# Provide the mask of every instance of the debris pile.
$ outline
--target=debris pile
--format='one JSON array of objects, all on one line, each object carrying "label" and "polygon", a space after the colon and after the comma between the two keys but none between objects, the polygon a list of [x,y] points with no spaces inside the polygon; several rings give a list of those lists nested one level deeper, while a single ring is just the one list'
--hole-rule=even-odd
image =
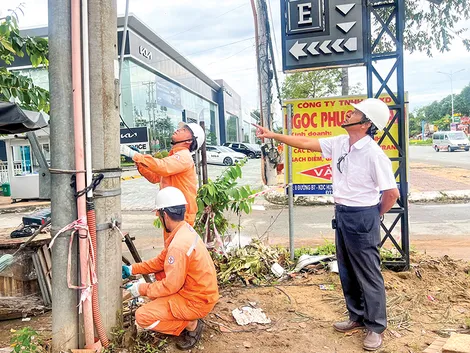
[{"label": "debris pile", "polygon": [[271,266],[276,263],[285,268],[289,268],[292,266],[287,249],[280,247],[273,247],[265,244],[258,240],[253,240],[249,245],[242,248],[236,248],[231,250],[226,256],[218,255],[214,256],[214,262],[216,266],[219,281],[222,285],[227,284],[233,284],[240,281],[243,284],[248,285],[252,284],[257,285],[268,283],[277,277],[271,272]]}]

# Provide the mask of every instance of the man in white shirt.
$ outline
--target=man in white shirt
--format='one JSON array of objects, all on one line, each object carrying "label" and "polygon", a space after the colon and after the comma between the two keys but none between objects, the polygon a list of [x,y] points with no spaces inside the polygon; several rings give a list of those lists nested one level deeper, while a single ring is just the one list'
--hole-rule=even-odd
[{"label": "man in white shirt", "polygon": [[336,250],[340,277],[349,315],[349,320],[332,325],[338,332],[346,332],[366,327],[367,331],[363,346],[365,350],[376,350],[382,346],[383,332],[387,327],[385,289],[380,267],[380,219],[395,203],[399,195],[390,160],[376,143],[373,138],[377,130],[382,130],[388,122],[390,113],[386,104],[379,99],[371,98],[352,105],[356,110],[346,113],[346,118],[342,126],[348,134],[329,138],[316,139],[307,137],[276,134],[265,128],[257,125],[257,137],[275,139],[293,147],[321,152],[324,158],[332,158],[332,168],[333,196],[335,203]]}]

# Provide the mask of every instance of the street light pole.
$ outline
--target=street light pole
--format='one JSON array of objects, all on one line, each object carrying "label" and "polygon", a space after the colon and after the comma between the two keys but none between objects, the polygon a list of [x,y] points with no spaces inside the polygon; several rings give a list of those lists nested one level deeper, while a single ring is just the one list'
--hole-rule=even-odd
[{"label": "street light pole", "polygon": [[438,71],[437,72],[448,76],[450,78],[451,88],[451,114],[452,124],[454,121],[454,105],[453,86],[453,75],[460,72],[464,71],[466,69],[462,69],[455,72],[450,71],[450,73],[449,73]]}]

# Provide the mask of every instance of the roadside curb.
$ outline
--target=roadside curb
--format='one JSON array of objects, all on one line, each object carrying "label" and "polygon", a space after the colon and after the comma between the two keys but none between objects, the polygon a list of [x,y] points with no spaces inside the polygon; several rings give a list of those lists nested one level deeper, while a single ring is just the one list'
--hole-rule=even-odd
[{"label": "roadside curb", "polygon": [[[414,192],[410,193],[408,199],[409,203],[430,202],[447,202],[470,201],[470,190],[453,190],[451,191],[440,191],[418,192]],[[333,205],[334,203],[333,197],[328,195],[321,195],[317,196],[298,196],[294,197],[294,205],[299,206],[310,206]],[[285,192],[281,192],[274,190],[267,193],[264,197],[268,204],[281,205],[288,205],[288,197]]]},{"label": "roadside curb", "polygon": [[25,204],[19,203],[17,205],[13,204],[3,205],[0,206],[0,214],[19,213],[31,212],[40,209],[46,208],[51,206],[50,202],[41,202],[39,203]]},{"label": "roadside curb", "polygon": [[121,181],[125,181],[130,180],[142,178],[142,176],[140,175],[135,175],[131,176],[121,177]]},{"label": "roadside curb", "polygon": [[[409,193],[409,203],[417,203],[430,202],[441,203],[466,202],[470,201],[470,190],[455,190],[451,191],[440,191],[418,192]],[[273,205],[277,205],[284,206],[288,204],[288,198],[286,194],[277,190],[273,190],[261,197],[256,199],[254,205],[266,206]],[[321,195],[308,197],[300,196],[294,197],[294,206],[313,206],[332,205],[334,204],[332,196]],[[0,206],[0,214],[29,212],[41,208],[50,207],[50,203],[42,202],[43,203],[25,204],[9,204],[4,206]],[[152,207],[140,206],[134,206],[130,207],[121,207],[121,211],[152,211]],[[121,179],[128,180],[136,179],[142,176],[137,176],[133,177],[127,177]]]},{"label": "roadside curb", "polygon": [[470,201],[470,190],[452,190],[448,191],[425,192],[417,193],[411,193],[409,197],[409,203],[428,202],[438,202],[461,201]]}]

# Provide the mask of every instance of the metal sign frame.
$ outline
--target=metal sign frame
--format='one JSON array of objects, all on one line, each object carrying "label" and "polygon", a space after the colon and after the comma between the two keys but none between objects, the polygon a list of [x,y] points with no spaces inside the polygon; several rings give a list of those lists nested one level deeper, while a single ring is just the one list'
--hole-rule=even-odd
[{"label": "metal sign frame", "polygon": [[[365,4],[366,0],[351,0],[350,2],[362,7],[360,11],[361,15],[360,24],[362,28],[357,37],[357,49],[351,52],[356,52],[352,58],[347,58],[348,52],[344,46],[348,38],[348,34],[344,34],[345,38],[343,42],[335,43],[335,40],[340,40],[334,36],[331,32],[335,32],[337,23],[333,23],[332,17],[337,15],[335,10],[332,14],[329,6],[340,5],[345,1],[327,0],[318,0],[321,2],[320,7],[324,7],[323,9],[325,18],[323,24],[325,28],[322,32],[313,30],[300,32],[296,34],[287,34],[287,29],[290,27],[288,14],[289,2],[297,0],[280,0],[281,11],[282,53],[282,60],[283,72],[288,73],[288,72],[307,71],[329,68],[364,65],[366,58],[367,38],[365,30],[366,26],[365,22],[366,16],[366,8]],[[304,49],[304,53],[308,57],[312,56],[308,48],[312,44],[312,40],[318,40],[317,44],[314,48],[314,51],[319,53],[319,57],[328,57],[332,59],[326,62],[314,63],[301,63],[294,65],[288,65],[289,49],[288,41],[306,41],[307,43]],[[331,49],[338,46],[345,51],[341,54],[335,54],[334,50],[330,50],[331,54],[322,55],[321,48]],[[344,17],[344,21],[348,21],[347,14]]]},{"label": "metal sign frame", "polygon": [[[385,266],[400,269],[408,269],[410,264],[409,249],[408,187],[407,138],[405,115],[404,64],[404,52],[403,45],[404,37],[405,7],[404,0],[368,0],[365,26],[368,36],[366,51],[367,83],[368,97],[376,97],[385,92],[389,94],[395,103],[389,108],[396,111],[395,115],[388,125],[384,130],[384,134],[378,142],[380,146],[387,135],[399,152],[399,157],[390,159],[398,162],[398,167],[395,173],[395,177],[399,176],[400,181],[399,186],[400,197],[397,202],[398,206],[391,209],[388,213],[395,217],[389,227],[382,220],[381,227],[385,233],[380,245],[381,246],[389,239],[402,257],[392,261],[383,262]],[[393,65],[384,77],[379,72],[378,65],[385,60],[393,61]],[[398,122],[398,142],[388,133],[394,122]],[[391,233],[400,222],[401,244]],[[396,79],[396,90],[389,86],[393,77]],[[374,89],[374,78],[378,81],[380,88]],[[372,20],[377,27],[372,34]]]}]

